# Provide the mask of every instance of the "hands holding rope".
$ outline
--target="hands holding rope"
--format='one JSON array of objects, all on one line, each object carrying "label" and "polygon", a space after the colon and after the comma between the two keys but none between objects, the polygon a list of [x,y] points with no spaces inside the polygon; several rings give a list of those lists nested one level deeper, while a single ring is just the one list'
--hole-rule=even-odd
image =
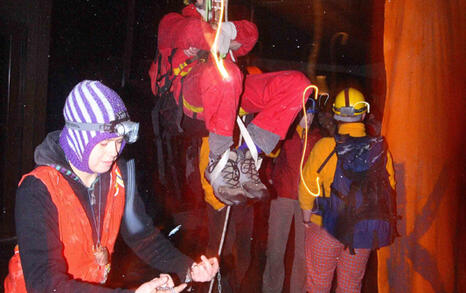
[{"label": "hands holding rope", "polygon": [[201,262],[195,263],[191,266],[187,277],[193,281],[198,282],[206,282],[212,280],[218,272],[219,266],[217,258],[213,257],[209,259],[203,255],[201,257]]},{"label": "hands holding rope", "polygon": [[160,276],[155,278],[150,281],[143,284],[136,289],[135,293],[176,293],[180,292],[185,289],[187,285],[184,283],[176,287],[174,285],[172,278],[167,274],[160,274]]},{"label": "hands holding rope", "polygon": [[175,287],[173,280],[168,274],[160,274],[160,276],[155,278],[150,281],[143,284],[136,289],[135,293],[176,293],[181,292],[187,287],[187,283],[191,281],[200,282],[205,282],[210,281],[214,278],[218,271],[219,267],[218,260],[214,257],[209,259],[203,255],[201,257],[201,261],[197,263],[193,263],[188,271],[185,282],[186,282]]}]

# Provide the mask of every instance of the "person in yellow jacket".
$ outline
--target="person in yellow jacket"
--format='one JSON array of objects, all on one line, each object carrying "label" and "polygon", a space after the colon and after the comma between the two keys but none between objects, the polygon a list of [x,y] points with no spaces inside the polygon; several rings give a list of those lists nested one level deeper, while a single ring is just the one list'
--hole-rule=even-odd
[{"label": "person in yellow jacket", "polygon": [[[361,281],[364,275],[367,262],[371,249],[357,248],[354,255],[350,253],[349,249],[325,230],[321,228],[322,222],[321,216],[312,212],[316,196],[330,197],[331,189],[337,164],[337,155],[329,156],[335,148],[336,142],[334,137],[324,137],[315,144],[303,169],[303,176],[305,184],[301,181],[299,187],[299,200],[303,213],[303,220],[306,226],[306,242],[307,290],[311,292],[330,292],[334,273],[337,270],[337,292],[359,292],[361,288]],[[363,137],[367,135],[363,121],[369,106],[361,92],[353,88],[347,88],[339,93],[336,98],[333,109],[334,113],[334,118],[338,123],[338,134],[343,135],[347,134],[352,137]],[[395,188],[394,170],[390,154],[387,152],[386,168],[389,175],[390,185]],[[323,168],[319,169],[328,158]],[[309,189],[306,188],[305,183]]]}]

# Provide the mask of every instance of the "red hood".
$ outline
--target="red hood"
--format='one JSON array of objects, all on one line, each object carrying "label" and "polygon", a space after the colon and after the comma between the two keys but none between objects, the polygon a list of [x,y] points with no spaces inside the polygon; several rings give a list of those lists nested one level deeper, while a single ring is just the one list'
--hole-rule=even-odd
[{"label": "red hood", "polygon": [[197,11],[195,5],[193,4],[191,4],[187,6],[182,10],[182,15],[188,17],[194,17],[201,18],[201,14]]}]

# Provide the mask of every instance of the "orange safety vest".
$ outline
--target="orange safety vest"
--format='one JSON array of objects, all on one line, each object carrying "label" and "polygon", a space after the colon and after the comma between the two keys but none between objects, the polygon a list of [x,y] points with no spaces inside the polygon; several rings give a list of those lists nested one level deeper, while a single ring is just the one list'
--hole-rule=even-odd
[{"label": "orange safety vest", "polygon": [[[26,176],[32,175],[40,180],[45,184],[58,211],[58,222],[60,238],[64,248],[63,255],[68,267],[67,273],[73,278],[93,283],[105,283],[110,269],[110,263],[105,266],[99,266],[96,262],[92,249],[94,244],[91,225],[84,209],[68,182],[59,171],[51,167],[42,166],[23,176],[19,184],[19,186]],[[125,203],[125,189],[121,173],[115,163],[111,171],[110,187],[107,196],[101,239],[101,245],[108,249],[110,258],[114,250],[114,246],[119,230]],[[16,292],[26,292],[24,277],[21,265],[19,249],[16,245],[14,254],[9,263],[9,274],[4,281],[5,293]]]}]

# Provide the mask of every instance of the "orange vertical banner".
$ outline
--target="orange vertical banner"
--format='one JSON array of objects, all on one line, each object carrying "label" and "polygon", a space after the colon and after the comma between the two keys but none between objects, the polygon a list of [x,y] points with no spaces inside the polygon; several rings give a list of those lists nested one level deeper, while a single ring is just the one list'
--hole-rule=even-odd
[{"label": "orange vertical banner", "polygon": [[464,282],[464,243],[465,237],[461,235],[465,225],[458,225],[458,220],[466,211],[459,209],[464,202],[461,178],[464,178],[464,125],[466,114],[464,76],[465,71],[464,44],[465,36],[464,25],[465,1],[413,0],[385,0],[384,51],[387,85],[382,132],[386,137],[395,162],[398,211],[402,218],[397,225],[401,235],[392,246],[379,250],[379,292],[460,292]]}]

